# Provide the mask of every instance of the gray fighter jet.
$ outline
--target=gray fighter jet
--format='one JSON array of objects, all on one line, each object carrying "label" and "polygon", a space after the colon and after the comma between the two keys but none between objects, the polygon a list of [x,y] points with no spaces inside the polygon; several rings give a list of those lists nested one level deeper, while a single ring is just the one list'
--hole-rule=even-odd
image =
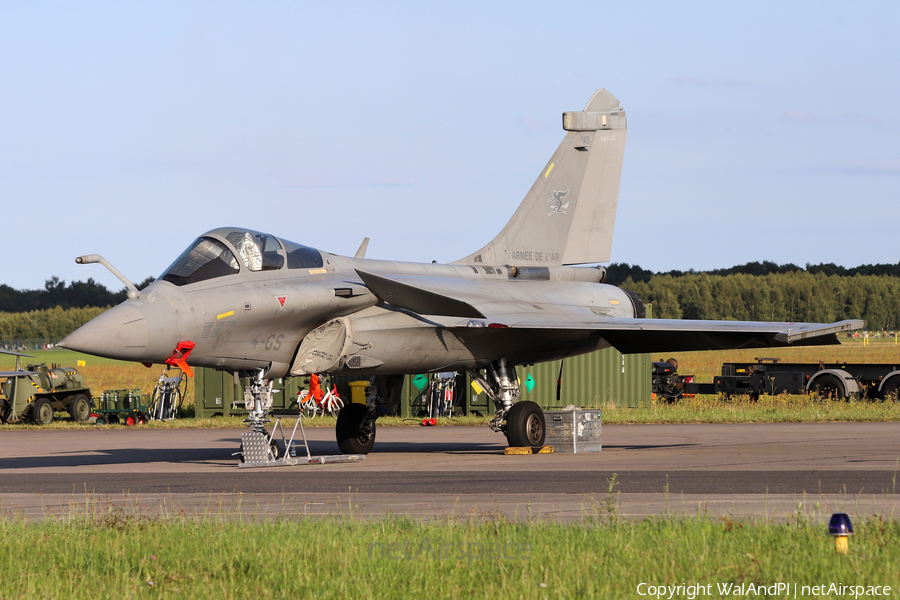
[{"label": "gray fighter jet", "polygon": [[[861,319],[823,324],[647,319],[642,301],[631,291],[606,284],[605,268],[571,266],[609,262],[626,136],[626,114],[610,91],[595,92],[583,110],[561,114],[565,137],[506,226],[485,247],[451,264],[425,264],[365,259],[366,239],[354,258],[340,256],[256,231],[227,227],[205,232],[152,284],[141,292],[97,254],[77,258],[77,263],[103,262],[129,287],[129,298],[68,336],[58,345],[99,356],[134,361],[211,367],[253,378],[245,394],[251,427],[263,433],[272,399],[272,378],[322,373],[383,376],[382,387],[395,389],[402,374],[468,370],[497,406],[491,428],[505,434],[511,446],[540,446],[544,438],[544,414],[535,402],[521,401],[516,366],[565,358],[611,346],[624,353],[837,344],[837,333],[865,327]],[[341,411],[335,429],[343,453],[366,454],[375,440],[375,422],[396,395],[389,392],[365,405],[351,403]]]}]

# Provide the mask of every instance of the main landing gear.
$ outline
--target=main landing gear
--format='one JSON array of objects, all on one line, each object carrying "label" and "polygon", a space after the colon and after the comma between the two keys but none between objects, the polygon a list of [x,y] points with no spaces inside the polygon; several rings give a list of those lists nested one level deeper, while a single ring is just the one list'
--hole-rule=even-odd
[{"label": "main landing gear", "polygon": [[492,430],[502,432],[506,435],[509,447],[539,447],[544,445],[546,425],[543,412],[539,405],[531,401],[518,401],[521,394],[518,380],[514,366],[508,365],[506,359],[500,359],[487,367],[484,375],[476,371],[470,371],[470,375],[485,391],[497,408],[497,412],[489,424]]},{"label": "main landing gear", "polygon": [[336,426],[336,435],[339,448],[343,454],[368,454],[372,449],[376,438],[375,417],[371,416],[369,406],[361,404],[349,403],[342,408],[338,415]]}]

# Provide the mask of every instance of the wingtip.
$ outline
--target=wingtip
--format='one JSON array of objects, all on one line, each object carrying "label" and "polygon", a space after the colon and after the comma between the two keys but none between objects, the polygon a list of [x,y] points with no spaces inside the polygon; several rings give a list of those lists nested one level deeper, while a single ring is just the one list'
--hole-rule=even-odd
[{"label": "wingtip", "polygon": [[776,334],[773,338],[779,342],[789,344],[810,338],[842,333],[866,328],[867,324],[865,320],[857,319],[851,319],[830,324],[822,325],[807,326],[796,329],[789,329]]}]

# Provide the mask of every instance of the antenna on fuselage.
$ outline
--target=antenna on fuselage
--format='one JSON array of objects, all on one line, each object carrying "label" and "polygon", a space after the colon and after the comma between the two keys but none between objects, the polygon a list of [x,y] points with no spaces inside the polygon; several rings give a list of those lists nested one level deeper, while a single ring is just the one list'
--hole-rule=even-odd
[{"label": "antenna on fuselage", "polygon": [[365,258],[365,256],[370,238],[369,237],[365,237],[354,256],[354,258],[361,259]]}]

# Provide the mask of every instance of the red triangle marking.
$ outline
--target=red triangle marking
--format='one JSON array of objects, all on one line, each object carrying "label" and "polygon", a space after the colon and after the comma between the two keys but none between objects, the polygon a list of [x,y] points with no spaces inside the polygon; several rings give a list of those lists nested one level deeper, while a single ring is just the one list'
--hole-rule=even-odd
[{"label": "red triangle marking", "polygon": [[279,302],[282,307],[284,306],[286,299],[286,297],[278,297]]}]

